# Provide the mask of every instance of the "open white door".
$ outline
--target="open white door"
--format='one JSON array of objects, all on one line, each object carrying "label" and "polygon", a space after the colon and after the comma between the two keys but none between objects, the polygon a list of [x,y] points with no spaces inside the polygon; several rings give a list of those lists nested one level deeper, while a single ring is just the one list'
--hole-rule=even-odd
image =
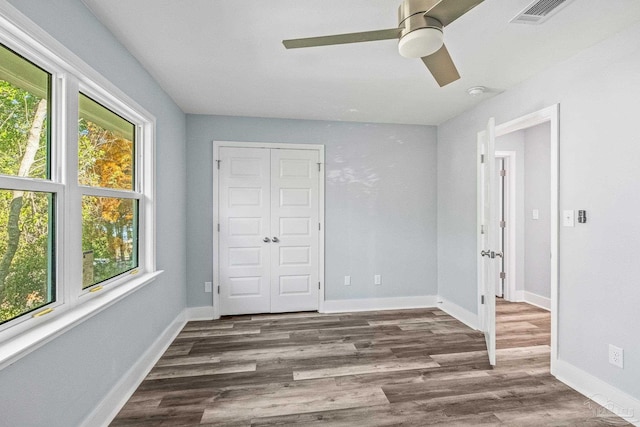
[{"label": "open white door", "polygon": [[496,211],[497,201],[495,162],[495,118],[490,118],[485,132],[479,133],[479,143],[480,159],[479,172],[480,184],[479,189],[481,193],[480,202],[478,209],[480,228],[480,249],[478,267],[481,273],[479,277],[481,281],[483,308],[483,325],[489,358],[491,365],[496,365],[495,299],[495,290],[499,275],[498,274],[502,253],[496,251],[499,247],[499,230]]}]

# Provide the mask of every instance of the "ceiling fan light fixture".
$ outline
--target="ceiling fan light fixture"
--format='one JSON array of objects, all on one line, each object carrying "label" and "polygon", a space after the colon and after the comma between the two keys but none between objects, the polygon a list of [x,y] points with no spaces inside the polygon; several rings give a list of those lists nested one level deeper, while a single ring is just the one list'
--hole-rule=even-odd
[{"label": "ceiling fan light fixture", "polygon": [[441,28],[427,27],[429,28],[422,28],[412,31],[401,38],[398,45],[400,55],[407,58],[422,58],[430,55],[436,52],[442,47],[444,42],[443,37],[443,33]]}]

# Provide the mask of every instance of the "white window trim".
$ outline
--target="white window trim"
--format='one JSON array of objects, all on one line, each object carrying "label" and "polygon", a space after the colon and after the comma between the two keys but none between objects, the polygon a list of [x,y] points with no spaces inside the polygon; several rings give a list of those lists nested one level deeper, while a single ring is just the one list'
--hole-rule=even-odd
[{"label": "white window trim", "polygon": [[[81,220],[80,203],[81,187],[77,185],[77,164],[73,165],[62,151],[53,149],[51,166],[51,181],[0,176],[0,186],[57,193],[56,254],[57,301],[44,307],[56,310],[37,319],[27,315],[20,317],[18,322],[7,322],[12,326],[0,330],[0,370],[153,281],[162,271],[156,271],[155,230],[155,117],[63,45],[30,20],[5,0],[0,0],[0,42],[52,73],[52,121],[55,125],[51,140],[64,141],[65,152],[77,151],[77,114],[67,114],[78,109],[78,93],[81,91],[110,109],[137,124],[136,135],[139,140],[136,152],[136,193],[129,194],[140,202],[139,231],[139,267],[131,273],[125,273],[105,282],[99,292],[81,291],[82,263],[81,233],[77,230]],[[104,190],[106,196],[111,190]]]}]

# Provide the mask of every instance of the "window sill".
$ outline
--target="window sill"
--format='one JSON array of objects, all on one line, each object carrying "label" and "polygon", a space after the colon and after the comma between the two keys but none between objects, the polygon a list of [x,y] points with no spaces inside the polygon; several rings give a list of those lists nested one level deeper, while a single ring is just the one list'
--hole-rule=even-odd
[{"label": "window sill", "polygon": [[161,270],[143,275],[111,289],[59,315],[12,338],[0,344],[0,370],[14,363],[21,358],[85,321],[155,280],[163,271]]}]

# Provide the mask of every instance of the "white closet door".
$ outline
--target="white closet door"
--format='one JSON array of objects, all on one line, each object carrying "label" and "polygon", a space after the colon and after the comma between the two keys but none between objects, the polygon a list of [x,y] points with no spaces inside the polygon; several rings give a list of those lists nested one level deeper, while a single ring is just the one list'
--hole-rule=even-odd
[{"label": "white closet door", "polygon": [[219,175],[219,207],[220,229],[219,237],[220,307],[222,315],[270,312],[270,257],[271,243],[262,241],[270,235],[270,150],[264,149],[221,147],[219,153],[220,166]]},{"label": "white closet door", "polygon": [[271,230],[272,234],[271,253],[271,312],[283,312],[317,310],[319,291],[318,287],[319,207],[319,187],[318,152],[314,150],[301,150],[271,149]]}]

